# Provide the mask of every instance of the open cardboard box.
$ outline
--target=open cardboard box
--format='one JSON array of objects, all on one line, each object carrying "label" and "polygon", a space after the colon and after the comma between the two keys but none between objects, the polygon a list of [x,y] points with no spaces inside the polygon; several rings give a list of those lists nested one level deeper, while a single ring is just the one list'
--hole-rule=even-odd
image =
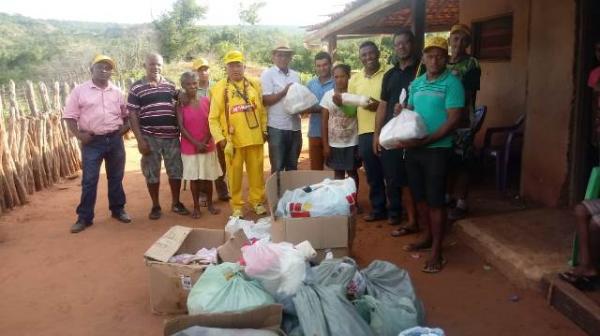
[{"label": "open cardboard box", "polygon": [[271,304],[240,312],[217,313],[211,314],[187,315],[178,316],[165,321],[164,330],[164,335],[167,336],[186,329],[193,326],[198,326],[218,328],[245,329],[259,329],[270,330],[280,335],[285,335],[280,329],[282,318],[283,305],[278,304]]},{"label": "open cardboard box", "polygon": [[271,238],[273,242],[280,242],[285,241],[295,244],[308,240],[317,251],[321,259],[324,255],[324,251],[330,248],[335,257],[349,256],[351,252],[352,242],[354,235],[354,216],[337,216],[294,218],[275,218],[275,211],[279,200],[285,191],[321,182],[326,178],[334,179],[334,171],[320,171],[298,170],[296,171],[284,171],[272,174],[267,180],[266,187],[267,200],[270,208],[272,217]]},{"label": "open cardboard box", "polygon": [[238,231],[232,236],[227,238],[225,231],[200,228],[193,228],[181,226],[173,226],[148,249],[144,255],[149,274],[150,299],[152,311],[156,314],[179,314],[187,312],[187,295],[206,267],[206,265],[186,265],[167,262],[169,258],[177,254],[186,253],[194,254],[202,248],[217,248],[218,256],[221,261],[236,262],[241,258],[241,252],[238,246],[242,246],[246,239],[242,231]]}]

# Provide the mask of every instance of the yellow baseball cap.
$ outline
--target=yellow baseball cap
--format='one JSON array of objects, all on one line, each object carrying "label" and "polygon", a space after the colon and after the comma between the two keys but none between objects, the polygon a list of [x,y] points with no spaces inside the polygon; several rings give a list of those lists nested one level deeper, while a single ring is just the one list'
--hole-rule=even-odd
[{"label": "yellow baseball cap", "polygon": [[93,66],[94,65],[100,62],[104,62],[108,63],[113,67],[111,68],[116,69],[116,64],[113,59],[106,55],[100,54],[98,54],[93,60],[91,65]]},{"label": "yellow baseball cap", "polygon": [[209,61],[204,58],[200,57],[194,60],[192,66],[194,70],[196,70],[202,67],[209,67]]},{"label": "yellow baseball cap", "polygon": [[472,35],[471,31],[469,27],[463,24],[457,24],[451,27],[450,34],[452,34],[456,32],[462,32],[466,34],[467,36],[471,37]]},{"label": "yellow baseball cap", "polygon": [[438,36],[431,36],[427,38],[426,39],[424,45],[423,52],[425,52],[429,49],[433,47],[436,47],[442,49],[447,52],[448,50],[448,43],[446,39],[442,37]]},{"label": "yellow baseball cap", "polygon": [[226,53],[223,59],[225,64],[236,62],[244,63],[244,58],[243,54],[240,51],[234,50]]}]

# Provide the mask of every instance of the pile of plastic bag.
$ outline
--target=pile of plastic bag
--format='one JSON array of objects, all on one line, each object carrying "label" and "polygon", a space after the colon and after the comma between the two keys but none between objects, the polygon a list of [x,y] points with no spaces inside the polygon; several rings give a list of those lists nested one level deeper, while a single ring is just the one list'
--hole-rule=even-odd
[{"label": "pile of plastic bag", "polygon": [[209,266],[192,288],[187,301],[189,314],[233,312],[250,309],[277,302],[283,305],[284,312],[282,328],[287,335],[342,335],[369,336],[373,335],[390,336],[404,335],[409,336],[444,336],[440,329],[417,328],[424,320],[423,306],[416,296],[408,272],[388,262],[377,260],[361,271],[353,259],[347,257],[340,259],[326,259],[314,267],[308,262],[315,255],[309,243],[304,242],[296,246],[288,243],[273,243],[263,239],[242,248],[243,259],[240,263],[225,263]]},{"label": "pile of plastic bag", "polygon": [[426,137],[428,133],[426,126],[421,116],[417,113],[411,110],[403,109],[400,114],[393,118],[384,125],[380,133],[379,140],[382,147],[386,149],[392,149],[396,147],[400,141],[419,139]]},{"label": "pile of plastic bag", "polygon": [[349,178],[342,180],[336,180],[326,179],[320,183],[304,187],[286,191],[278,202],[275,214],[280,217],[290,217],[294,218],[305,217],[336,216],[335,215],[349,216],[356,205],[356,186],[353,179]]},{"label": "pile of plastic bag", "polygon": [[289,114],[297,114],[305,111],[313,106],[318,103],[316,96],[306,87],[302,85],[297,83],[293,83],[289,88],[283,102],[285,109]]}]

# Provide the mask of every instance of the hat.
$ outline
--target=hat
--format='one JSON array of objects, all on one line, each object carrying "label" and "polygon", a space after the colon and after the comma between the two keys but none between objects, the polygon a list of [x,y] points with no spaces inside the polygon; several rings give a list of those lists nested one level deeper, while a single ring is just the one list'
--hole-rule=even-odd
[{"label": "hat", "polygon": [[226,53],[223,59],[224,63],[227,64],[234,62],[237,62],[244,63],[245,60],[243,55],[240,51],[234,50]]},{"label": "hat", "polygon": [[429,48],[436,47],[442,49],[447,52],[448,50],[448,43],[446,39],[442,37],[438,36],[431,36],[427,38],[426,39],[424,45],[423,52],[426,52]]},{"label": "hat", "polygon": [[195,59],[192,64],[192,68],[195,70],[196,70],[202,67],[209,67],[209,61],[204,58],[200,57],[200,58]]},{"label": "hat", "polygon": [[272,50],[272,53],[279,52],[289,53],[293,53],[294,51],[289,46],[285,45],[280,45]]},{"label": "hat", "polygon": [[463,24],[457,24],[451,27],[450,34],[452,34],[456,32],[462,32],[464,33],[469,37],[473,36],[469,27]]},{"label": "hat", "polygon": [[91,65],[93,66],[94,65],[100,62],[105,62],[109,63],[112,67],[114,69],[116,68],[116,64],[113,59],[108,56],[102,54],[98,54],[93,60]]}]

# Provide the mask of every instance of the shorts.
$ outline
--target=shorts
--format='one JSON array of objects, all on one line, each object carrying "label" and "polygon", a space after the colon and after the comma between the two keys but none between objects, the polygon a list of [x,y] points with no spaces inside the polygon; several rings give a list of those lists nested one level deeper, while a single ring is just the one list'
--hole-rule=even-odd
[{"label": "shorts", "polygon": [[327,160],[326,165],[330,168],[337,171],[352,171],[358,169],[360,161],[358,155],[358,146],[352,146],[348,147],[330,147],[330,154]]},{"label": "shorts", "polygon": [[445,203],[446,185],[449,166],[449,159],[451,152],[451,148],[431,148],[424,147],[420,148],[408,149],[406,153],[406,166],[408,178],[408,183],[416,204],[425,201],[429,207],[439,208],[443,207]]},{"label": "shorts", "polygon": [[183,166],[183,179],[192,181],[193,180],[203,180],[212,181],[216,180],[223,175],[218,158],[216,149],[207,153],[190,154],[190,155],[183,154],[181,155]]},{"label": "shorts", "polygon": [[582,201],[582,205],[587,209],[591,216],[591,221],[595,224],[599,226],[600,226],[600,199],[593,199],[591,200],[584,200]]},{"label": "shorts", "polygon": [[386,185],[390,185],[394,189],[408,186],[408,179],[406,169],[405,149],[396,149],[388,150],[382,149],[380,156],[383,168]]},{"label": "shorts", "polygon": [[181,158],[179,138],[160,138],[143,135],[144,138],[148,143],[152,152],[142,156],[141,163],[142,172],[148,184],[152,184],[159,183],[160,179],[161,163],[164,160],[167,176],[171,179],[182,179],[183,167]]}]

